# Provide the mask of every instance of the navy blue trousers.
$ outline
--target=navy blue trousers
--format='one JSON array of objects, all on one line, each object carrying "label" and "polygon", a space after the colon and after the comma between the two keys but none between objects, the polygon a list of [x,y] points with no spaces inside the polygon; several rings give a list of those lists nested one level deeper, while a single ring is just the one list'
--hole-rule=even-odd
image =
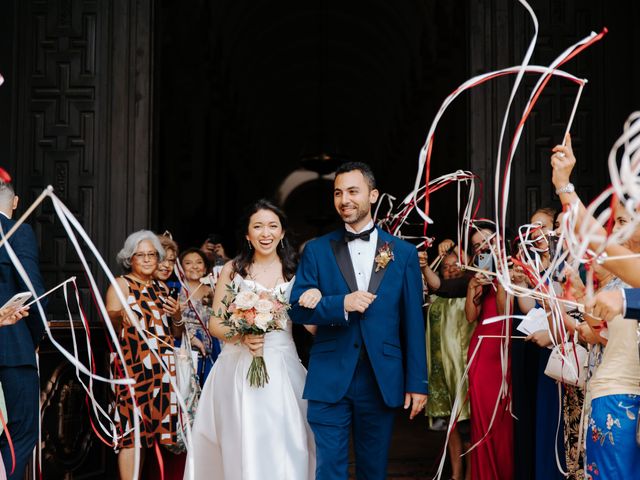
[{"label": "navy blue trousers", "polygon": [[10,367],[2,366],[0,370],[0,380],[4,392],[7,409],[7,414],[9,419],[8,427],[15,452],[15,468],[12,476],[10,474],[13,466],[11,453],[6,436],[4,432],[0,438],[0,448],[8,479],[18,480],[23,478],[26,466],[30,460],[34,448],[37,442],[38,436],[39,403],[40,397],[39,380],[37,370],[34,366],[24,366]]},{"label": "navy blue trousers", "polygon": [[308,420],[315,437],[317,461],[316,480],[348,480],[349,440],[352,432],[356,461],[356,476],[358,480],[384,480],[386,476],[388,453],[395,417],[397,409],[388,407],[384,402],[379,390],[371,365],[365,353],[359,361],[347,393],[338,403],[328,403],[309,400],[308,405]]}]

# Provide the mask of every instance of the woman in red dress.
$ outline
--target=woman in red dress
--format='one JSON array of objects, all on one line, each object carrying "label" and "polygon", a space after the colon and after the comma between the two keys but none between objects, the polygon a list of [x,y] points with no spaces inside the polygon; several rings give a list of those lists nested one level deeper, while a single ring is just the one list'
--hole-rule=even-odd
[{"label": "woman in red dress", "polygon": [[[471,451],[471,477],[475,480],[513,480],[513,422],[511,414],[510,357],[506,356],[506,387],[502,389],[503,381],[503,365],[502,346],[506,339],[500,338],[479,338],[483,336],[494,336],[503,337],[509,332],[510,322],[506,321],[484,324],[485,320],[505,313],[506,294],[497,281],[493,282],[482,274],[477,274],[469,283],[465,308],[468,322],[478,322],[469,344],[468,361],[473,360],[469,368],[469,397],[471,408],[471,445],[481,442]],[[471,238],[477,265],[484,269],[491,270],[490,249],[493,242],[495,227],[489,222],[475,222],[476,231]]]}]

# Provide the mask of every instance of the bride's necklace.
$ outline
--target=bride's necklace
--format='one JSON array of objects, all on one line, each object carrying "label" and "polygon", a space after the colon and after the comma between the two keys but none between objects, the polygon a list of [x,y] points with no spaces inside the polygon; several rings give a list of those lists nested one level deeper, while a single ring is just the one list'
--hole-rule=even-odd
[{"label": "bride's necklace", "polygon": [[252,273],[258,273],[254,271],[259,268],[259,272],[263,274],[266,274],[269,270],[275,263],[278,259],[278,256],[277,256],[267,264],[264,266],[259,264],[254,261],[253,261],[251,265],[252,267]]},{"label": "bride's necklace", "polygon": [[[251,270],[249,274],[250,279],[261,284],[265,287],[272,289],[276,287],[278,282],[281,278],[281,275],[277,277],[275,284],[272,286],[267,285],[263,282],[258,280],[258,274],[267,275],[274,264],[280,259],[277,255],[274,259],[267,264],[263,266],[259,264],[254,261],[251,265]],[[256,267],[260,267],[259,269]]]}]

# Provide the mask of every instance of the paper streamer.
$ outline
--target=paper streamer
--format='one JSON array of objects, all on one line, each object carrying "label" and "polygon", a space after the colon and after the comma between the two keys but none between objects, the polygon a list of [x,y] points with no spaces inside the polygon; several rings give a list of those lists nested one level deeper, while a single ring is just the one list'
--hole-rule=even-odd
[{"label": "paper streamer", "polygon": [[[125,370],[123,379],[111,379],[95,374],[88,323],[85,318],[76,287],[75,294],[76,300],[81,317],[87,344],[88,369],[79,358],[79,350],[73,324],[66,287],[67,283],[73,283],[75,289],[75,279],[70,279],[48,292],[64,287],[73,345],[73,353],[68,351],[54,338],[50,329],[40,301],[21,263],[8,241],[9,237],[47,196],[51,199],[54,209],[79,257],[88,280],[91,292],[99,292],[90,268],[75,233],[78,233],[95,258],[112,285],[131,322],[137,329],[141,339],[149,345],[149,340],[123,295],[104,260],[89,237],[75,217],[53,192],[53,188],[48,186],[6,235],[0,230],[0,245],[4,245],[18,273],[36,300],[34,301],[48,337],[51,342],[76,369],[76,375],[89,399],[100,430],[107,436],[112,438],[115,445],[119,437],[108,414],[98,403],[93,392],[93,382],[97,381],[109,384],[127,385],[133,402],[135,411],[133,428],[135,451],[135,459],[134,478],[139,478],[140,468],[140,410],[135,401],[135,382]],[[126,365],[117,335],[112,326],[102,296],[96,293],[94,300],[122,365]],[[169,375],[180,408],[186,412],[185,400],[180,394],[174,379]],[[167,374],[171,373],[154,348],[149,348]],[[185,424],[186,442],[188,449],[191,444],[191,425]],[[81,375],[86,375],[89,381],[87,385],[82,379]],[[95,432],[99,434],[92,419],[90,419]],[[102,421],[107,421],[107,427]],[[122,432],[127,434],[132,432]]]}]

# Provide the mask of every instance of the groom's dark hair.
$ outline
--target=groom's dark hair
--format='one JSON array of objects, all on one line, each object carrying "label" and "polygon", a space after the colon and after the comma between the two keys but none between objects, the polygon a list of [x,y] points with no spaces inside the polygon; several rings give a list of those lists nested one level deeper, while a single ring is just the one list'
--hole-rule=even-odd
[{"label": "groom's dark hair", "polygon": [[376,182],[374,174],[371,168],[368,164],[361,162],[355,162],[347,162],[340,165],[336,171],[335,175],[337,176],[341,174],[357,170],[361,172],[371,191],[376,188]]}]

